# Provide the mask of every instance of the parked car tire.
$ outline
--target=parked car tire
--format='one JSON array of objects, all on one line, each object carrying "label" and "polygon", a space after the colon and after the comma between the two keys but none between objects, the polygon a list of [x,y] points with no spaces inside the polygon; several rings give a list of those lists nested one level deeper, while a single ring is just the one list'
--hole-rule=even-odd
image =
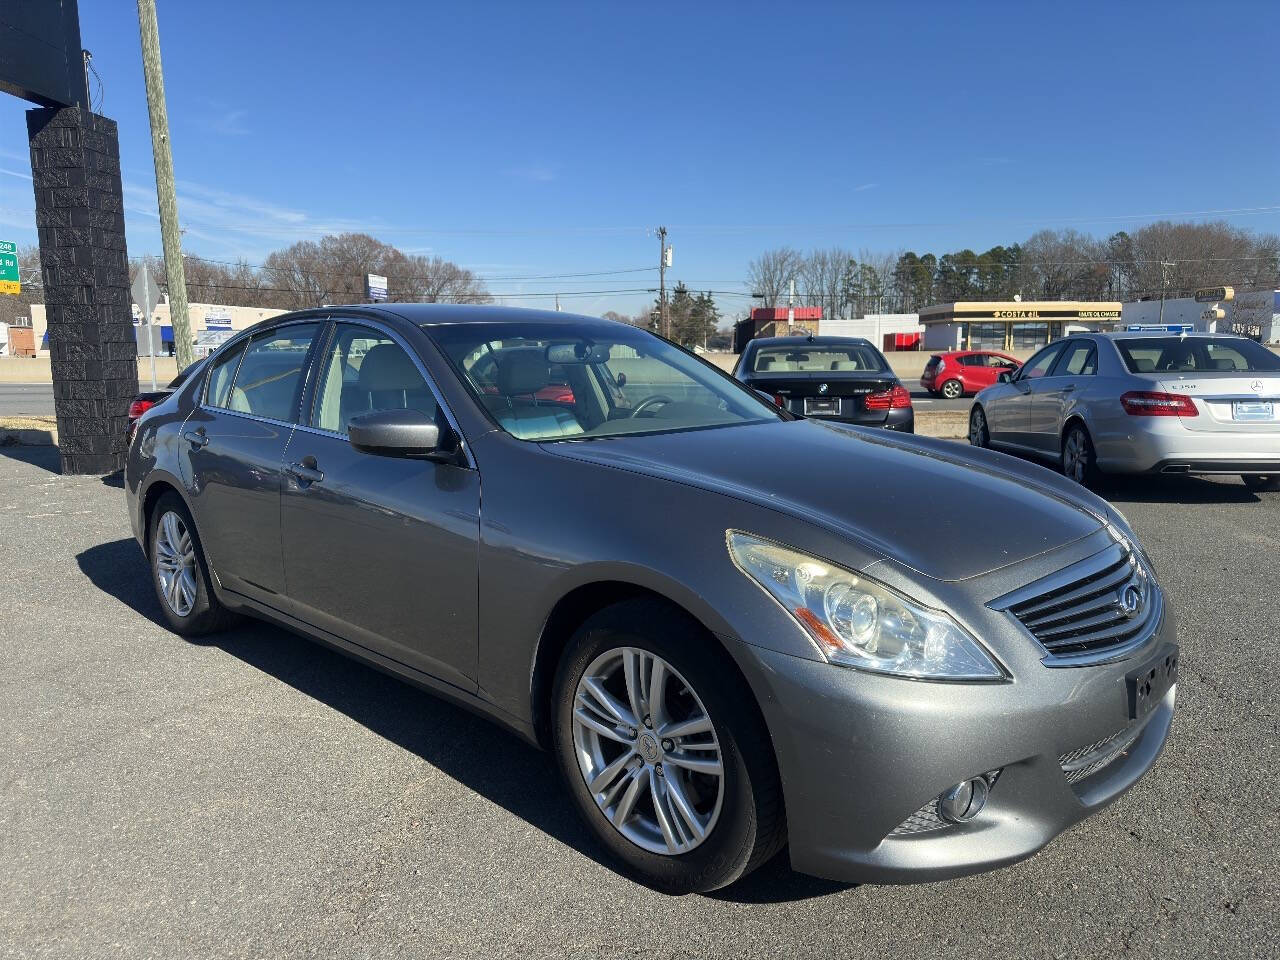
[{"label": "parked car tire", "polygon": [[213,592],[206,562],[194,522],[184,502],[178,494],[170,492],[161,496],[151,513],[147,542],[153,582],[162,612],[173,630],[183,636],[197,636],[228,629],[239,618],[223,607]]},{"label": "parked car tire", "polygon": [[957,399],[963,396],[964,392],[963,384],[958,380],[952,379],[945,382],[941,388],[941,393],[944,398],[949,399]]},{"label": "parked car tire", "polygon": [[972,446],[985,448],[990,446],[990,434],[984,411],[982,407],[976,404],[971,409],[968,439]]},{"label": "parked car tire", "polygon": [[1061,468],[1064,475],[1085,487],[1091,487],[1097,482],[1099,472],[1096,463],[1096,454],[1087,429],[1079,421],[1070,424],[1063,434],[1061,456]]},{"label": "parked car tire", "polygon": [[768,734],[749,689],[733,670],[716,641],[675,610],[658,601],[640,599],[621,602],[595,614],[577,630],[562,657],[553,694],[552,734],[556,758],[578,811],[598,840],[628,873],[649,886],[673,893],[708,891],[730,884],[772,857],[785,844],[785,817],[779,777]]},{"label": "parked car tire", "polygon": [[1267,492],[1280,491],[1280,475],[1243,475],[1242,478],[1246,486],[1255,491],[1262,491]]}]

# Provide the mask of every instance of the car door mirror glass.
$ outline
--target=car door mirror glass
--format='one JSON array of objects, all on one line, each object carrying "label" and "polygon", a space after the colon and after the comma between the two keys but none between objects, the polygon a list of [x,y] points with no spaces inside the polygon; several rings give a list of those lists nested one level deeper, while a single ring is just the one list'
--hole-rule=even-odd
[{"label": "car door mirror glass", "polygon": [[441,452],[441,431],[436,422],[426,414],[418,410],[390,409],[363,414],[352,418],[348,425],[348,438],[355,449],[375,455],[409,457],[428,457]]},{"label": "car door mirror glass", "polygon": [[1013,379],[1013,373],[1008,370],[1003,370],[998,375],[998,381],[1002,383],[1010,383]]}]

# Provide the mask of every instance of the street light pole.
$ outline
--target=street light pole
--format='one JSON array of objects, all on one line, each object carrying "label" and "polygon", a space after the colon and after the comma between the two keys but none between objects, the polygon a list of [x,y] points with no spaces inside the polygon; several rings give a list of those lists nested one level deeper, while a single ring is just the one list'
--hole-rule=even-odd
[{"label": "street light pole", "polygon": [[144,75],[152,136],[158,207],[167,280],[171,321],[178,369],[185,369],[193,360],[192,343],[177,207],[155,4],[155,0],[137,0]]}]

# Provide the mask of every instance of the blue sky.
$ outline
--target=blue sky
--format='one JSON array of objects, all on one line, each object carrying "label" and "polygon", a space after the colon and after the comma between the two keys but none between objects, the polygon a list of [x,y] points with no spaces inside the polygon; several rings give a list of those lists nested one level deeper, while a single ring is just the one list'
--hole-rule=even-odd
[{"label": "blue sky", "polygon": [[[1164,214],[1272,208],[1214,216],[1259,230],[1280,231],[1280,117],[1273,54],[1280,46],[1280,17],[1268,3],[977,4],[519,3],[158,2],[184,247],[201,256],[257,262],[271,249],[331,231],[362,229],[407,250],[442,255],[487,276],[493,293],[656,287],[656,271],[540,282],[499,278],[646,268],[658,259],[653,226],[667,224],[676,261],[668,279],[715,290],[742,291],[747,261],[766,247],[945,250],[1019,241],[1041,225],[1106,234]],[[119,121],[130,255],[159,253],[151,151],[134,4],[123,0],[81,0],[82,39],[106,88],[103,113]],[[0,237],[27,243],[35,239],[22,103],[6,96],[0,105]],[[572,309],[634,311],[648,294],[592,294],[564,298]],[[726,314],[747,305],[745,298],[722,297]]]}]

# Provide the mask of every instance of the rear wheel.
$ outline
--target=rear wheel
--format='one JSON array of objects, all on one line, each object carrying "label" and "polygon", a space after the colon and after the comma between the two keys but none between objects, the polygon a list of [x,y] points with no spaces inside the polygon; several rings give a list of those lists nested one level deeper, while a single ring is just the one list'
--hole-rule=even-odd
[{"label": "rear wheel", "polygon": [[1061,458],[1062,471],[1065,476],[1086,487],[1091,486],[1096,482],[1098,473],[1095,452],[1087,430],[1080,423],[1072,423],[1063,435]]},{"label": "rear wheel", "polygon": [[595,615],[577,631],[561,661],[554,696],[553,736],[556,758],[579,812],[598,839],[629,873],[653,887],[672,892],[709,891],[734,882],[772,856],[786,840],[781,791],[768,733],[755,709],[751,693],[726,666],[713,641],[675,611],[652,600],[622,602]]},{"label": "rear wheel", "polygon": [[1280,491],[1280,475],[1243,475],[1242,478],[1246,486],[1255,491],[1264,492],[1269,492]]},{"label": "rear wheel", "polygon": [[963,395],[964,391],[962,383],[958,380],[953,379],[947,381],[942,385],[941,392],[942,396],[947,399],[958,399]]},{"label": "rear wheel", "polygon": [[983,409],[975,404],[971,411],[968,438],[971,445],[978,447],[989,447],[990,443],[989,430]]},{"label": "rear wheel", "polygon": [[153,581],[162,611],[174,631],[185,636],[197,636],[229,628],[238,618],[225,609],[213,593],[206,563],[195,525],[183,500],[176,493],[170,492],[161,496],[151,513],[148,539]]}]

